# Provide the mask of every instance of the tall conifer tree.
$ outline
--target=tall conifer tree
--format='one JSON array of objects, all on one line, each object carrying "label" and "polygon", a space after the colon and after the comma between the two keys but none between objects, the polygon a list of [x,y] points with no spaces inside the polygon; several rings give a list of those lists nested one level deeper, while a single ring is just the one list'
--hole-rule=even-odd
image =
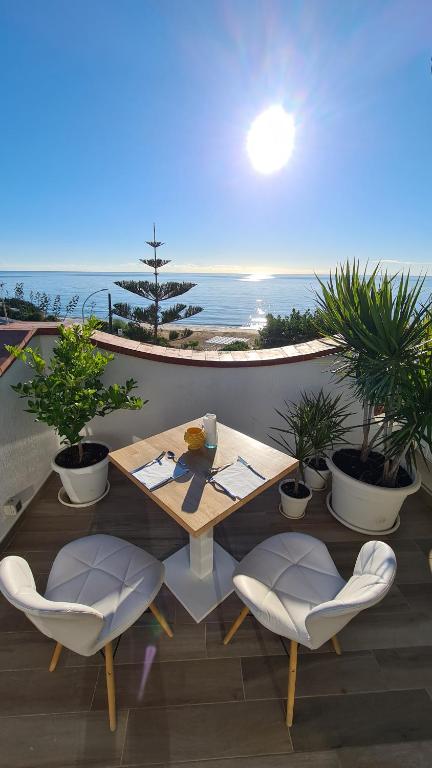
[{"label": "tall conifer tree", "polygon": [[154,282],[129,280],[116,281],[115,284],[134,294],[153,302],[150,306],[144,308],[140,307],[133,307],[127,303],[116,303],[112,309],[115,314],[136,324],[143,323],[150,324],[153,328],[153,340],[157,343],[159,327],[163,324],[187,319],[202,311],[202,307],[177,303],[165,309],[160,308],[161,302],[183,295],[197,284],[190,282],[173,282],[159,283],[159,270],[171,261],[157,258],[157,251],[164,243],[156,240],[155,224],[153,227],[153,241],[145,241],[153,250],[153,258],[139,260],[154,271]]}]

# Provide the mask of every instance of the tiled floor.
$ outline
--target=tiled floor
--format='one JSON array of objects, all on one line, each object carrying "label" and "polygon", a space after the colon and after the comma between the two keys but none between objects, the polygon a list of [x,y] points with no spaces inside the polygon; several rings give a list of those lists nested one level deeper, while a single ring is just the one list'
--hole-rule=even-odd
[{"label": "tiled floor", "polygon": [[[114,735],[108,730],[104,676],[101,656],[87,659],[65,651],[54,675],[47,672],[53,645],[1,597],[0,608],[0,768],[70,767],[115,768],[122,766],[174,766],[186,768],[409,768],[432,767],[432,581],[426,557],[432,545],[432,499],[422,492],[407,500],[399,530],[390,538],[398,559],[397,582],[384,602],[356,618],[339,636],[344,654],[338,658],[328,645],[316,652],[301,650],[294,724],[290,732],[285,728],[284,713],[287,679],[287,658],[282,640],[248,617],[229,646],[222,646],[222,637],[241,606],[233,595],[198,626],[165,587],[157,600],[175,630],[173,640],[163,635],[150,614],[145,614],[123,637],[115,660],[119,725]],[[72,511],[57,503],[58,479],[53,476],[27,511],[6,550],[27,557],[42,591],[55,553],[67,541],[94,532],[105,532],[126,538],[163,559],[187,541],[183,530],[125,479],[112,470],[110,495],[94,508]],[[216,539],[238,559],[265,537],[290,529],[289,522],[277,512],[277,490],[273,488],[216,528]],[[325,509],[324,494],[316,493],[305,518],[291,527],[325,540],[342,574],[348,578],[364,537],[337,524]],[[148,680],[143,685],[143,661],[150,645],[157,650]]]}]

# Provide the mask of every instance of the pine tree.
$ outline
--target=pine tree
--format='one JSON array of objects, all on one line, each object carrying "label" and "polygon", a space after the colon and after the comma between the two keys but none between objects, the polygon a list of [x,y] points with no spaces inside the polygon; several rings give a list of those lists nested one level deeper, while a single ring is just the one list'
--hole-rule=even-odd
[{"label": "pine tree", "polygon": [[153,241],[145,241],[152,248],[154,253],[153,258],[139,260],[154,271],[154,282],[129,280],[116,281],[115,284],[134,294],[151,301],[151,305],[147,307],[132,307],[127,303],[116,303],[112,309],[115,314],[136,324],[145,323],[150,324],[153,328],[153,338],[156,343],[158,339],[158,330],[161,325],[191,317],[202,311],[202,307],[177,303],[165,309],[160,308],[161,302],[183,295],[197,284],[190,282],[173,282],[159,283],[159,270],[171,261],[157,258],[157,251],[164,243],[156,240],[155,224],[153,226]]}]

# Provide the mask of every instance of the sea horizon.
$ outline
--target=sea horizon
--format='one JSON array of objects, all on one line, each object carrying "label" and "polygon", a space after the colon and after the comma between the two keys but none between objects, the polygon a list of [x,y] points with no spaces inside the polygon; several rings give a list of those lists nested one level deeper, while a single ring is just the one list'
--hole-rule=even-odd
[{"label": "sea horizon", "polygon": [[[316,306],[316,292],[320,290],[318,278],[326,279],[328,273],[307,274],[247,273],[215,273],[162,271],[159,278],[161,282],[168,280],[194,282],[195,286],[181,297],[182,303],[202,306],[204,310],[183,323],[189,326],[214,326],[259,329],[265,325],[267,314],[286,316],[294,309],[302,311],[313,311]],[[86,315],[92,313],[103,320],[108,317],[108,293],[111,294],[112,303],[125,302],[133,306],[147,307],[149,302],[114,284],[122,277],[137,280],[152,280],[152,272],[141,270],[135,272],[48,270],[0,270],[0,283],[4,286],[2,292],[7,296],[14,296],[16,283],[23,283],[24,298],[30,299],[38,293],[46,293],[52,299],[59,294],[63,311],[72,297],[77,295],[79,299],[75,312],[76,316],[80,315],[82,306],[85,300]],[[432,292],[432,278],[427,276],[423,292],[425,296]],[[164,305],[168,307],[178,299],[173,299]]]}]

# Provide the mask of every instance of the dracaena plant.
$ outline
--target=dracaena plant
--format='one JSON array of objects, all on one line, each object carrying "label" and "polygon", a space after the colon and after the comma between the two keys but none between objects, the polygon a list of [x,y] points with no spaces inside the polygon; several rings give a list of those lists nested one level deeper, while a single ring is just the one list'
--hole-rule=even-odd
[{"label": "dracaena plant", "polygon": [[307,429],[312,450],[311,456],[307,460],[313,459],[317,468],[320,458],[324,458],[335,446],[347,443],[345,436],[347,432],[347,418],[353,414],[349,411],[350,404],[343,401],[342,394],[334,395],[330,393],[325,393],[322,389],[317,393],[304,392],[301,396],[301,401],[304,405],[307,416]]},{"label": "dracaena plant", "polygon": [[[362,462],[366,463],[374,446],[382,452],[384,459],[379,485],[392,487],[396,485],[399,468],[405,460],[409,467],[415,466],[416,448],[425,445],[432,447],[430,402],[432,395],[431,344],[432,301],[430,297],[422,302],[425,277],[412,279],[409,274],[390,275],[378,265],[370,275],[360,269],[358,262],[340,266],[327,282],[319,279],[321,293],[317,293],[319,327],[338,344],[338,362],[334,371],[350,382],[356,396],[363,404],[363,437],[360,456]],[[382,411],[377,431],[372,436],[371,427],[376,407]]]},{"label": "dracaena plant", "polygon": [[341,395],[326,394],[321,390],[317,393],[302,393],[298,403],[285,401],[285,410],[274,409],[284,422],[281,426],[271,427],[272,432],[277,432],[278,436],[271,435],[272,439],[281,447],[286,450],[300,462],[294,478],[294,494],[298,495],[299,480],[304,480],[304,466],[308,461],[325,456],[327,451],[335,445],[345,442],[346,424],[346,419],[351,415],[348,410],[348,405],[343,403]]},{"label": "dracaena plant", "polygon": [[59,336],[50,359],[47,363],[37,349],[6,346],[9,352],[27,364],[34,372],[33,379],[12,386],[19,396],[27,400],[27,411],[35,416],[35,420],[54,427],[62,443],[70,446],[75,445],[81,462],[83,454],[81,440],[81,432],[88,422],[96,416],[104,416],[119,409],[138,410],[145,404],[142,399],[131,394],[136,387],[136,381],[130,378],[123,384],[104,385],[101,379],[105,369],[114,356],[99,350],[92,342],[92,335],[99,326],[99,322],[93,316],[82,325],[58,326]]}]

